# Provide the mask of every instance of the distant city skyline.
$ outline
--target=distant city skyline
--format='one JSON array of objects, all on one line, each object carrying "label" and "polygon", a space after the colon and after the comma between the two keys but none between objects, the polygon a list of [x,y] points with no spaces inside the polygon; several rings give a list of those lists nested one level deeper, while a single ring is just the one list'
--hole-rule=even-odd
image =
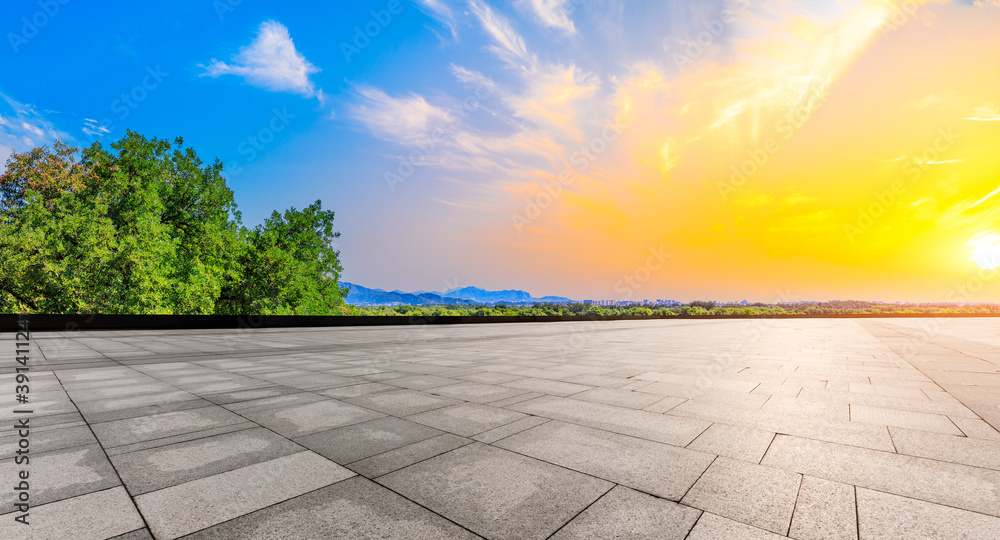
[{"label": "distant city skyline", "polygon": [[221,159],[246,225],[257,225],[275,209],[304,208],[317,199],[335,211],[344,280],[371,288],[444,291],[453,282],[493,289],[511,288],[578,299],[737,298],[763,302],[842,298],[924,302],[1000,301],[1000,185],[1000,31],[1000,4],[995,0],[847,0],[836,2],[716,0],[667,2],[438,0],[263,4],[230,0],[141,4],[111,0],[98,11],[76,3],[16,2],[6,6],[0,80],[0,158],[60,139],[77,146],[118,141],[129,130],[165,139],[181,136],[205,160]]}]

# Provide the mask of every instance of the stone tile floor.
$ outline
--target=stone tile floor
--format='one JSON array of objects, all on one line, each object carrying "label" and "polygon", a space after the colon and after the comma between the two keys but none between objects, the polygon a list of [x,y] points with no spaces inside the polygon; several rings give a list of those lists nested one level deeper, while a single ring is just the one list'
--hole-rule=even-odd
[{"label": "stone tile floor", "polygon": [[[492,539],[725,538],[867,539],[872,538],[1000,538],[1000,319],[698,320],[219,331],[142,331],[34,333],[31,353],[30,529],[0,515],[0,538],[488,538]],[[8,427],[15,423],[12,368],[0,380],[0,482],[3,513],[13,508],[18,436]],[[13,334],[2,338],[13,358]]]}]

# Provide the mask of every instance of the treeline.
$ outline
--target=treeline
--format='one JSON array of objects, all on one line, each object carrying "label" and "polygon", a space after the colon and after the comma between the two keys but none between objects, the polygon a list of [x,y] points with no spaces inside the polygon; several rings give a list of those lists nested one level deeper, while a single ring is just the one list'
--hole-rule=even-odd
[{"label": "treeline", "polygon": [[201,314],[289,314],[318,315],[341,314],[346,290],[337,285],[342,266],[329,243],[340,234],[333,231],[334,212],[322,209],[320,200],[302,210],[275,211],[264,223],[251,229],[242,225],[234,197],[221,174],[224,165],[218,160],[205,165],[180,137],[172,141],[149,139],[130,131],[107,150],[97,143],[81,151],[56,141],[53,148],[43,147],[10,156],[0,180],[0,313]]},{"label": "treeline", "polygon": [[994,304],[961,305],[953,304],[880,304],[868,302],[849,301],[839,302],[733,306],[727,305],[704,308],[705,302],[694,302],[690,304],[665,307],[632,306],[624,307],[596,306],[582,303],[568,304],[535,304],[531,306],[509,306],[505,305],[483,306],[450,305],[430,306],[347,306],[347,313],[351,315],[401,316],[416,317],[459,316],[584,316],[608,317],[702,315],[733,316],[818,315],[876,315],[893,314],[1000,313],[1000,305]]}]

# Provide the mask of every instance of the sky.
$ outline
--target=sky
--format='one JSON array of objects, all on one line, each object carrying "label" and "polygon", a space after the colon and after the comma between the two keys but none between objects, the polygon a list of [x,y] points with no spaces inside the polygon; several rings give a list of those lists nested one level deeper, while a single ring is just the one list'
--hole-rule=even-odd
[{"label": "sky", "polygon": [[181,137],[206,161],[221,159],[246,225],[254,226],[276,210],[304,207],[318,199],[335,212],[344,281],[375,288],[438,291],[466,285],[583,299],[640,299],[781,301],[850,299],[896,301],[1000,302],[1000,0],[693,0],[661,2],[629,0],[416,0],[265,3],[239,0],[158,3],[102,2],[99,7],[69,0],[7,2],[0,24],[0,158],[59,140],[78,147],[112,143],[130,130],[161,138]]}]

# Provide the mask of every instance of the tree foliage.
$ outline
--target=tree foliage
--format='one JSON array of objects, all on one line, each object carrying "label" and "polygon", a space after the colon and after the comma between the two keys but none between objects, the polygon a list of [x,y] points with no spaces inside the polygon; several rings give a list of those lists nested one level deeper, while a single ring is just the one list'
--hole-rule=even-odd
[{"label": "tree foliage", "polygon": [[333,231],[333,212],[322,210],[319,201],[300,212],[293,208],[250,230],[244,227],[231,190],[226,185],[220,160],[206,165],[179,137],[172,142],[129,133],[106,150],[98,142],[81,152],[60,143],[12,155],[0,180],[0,312],[148,314],[338,314],[345,294],[337,284],[341,269],[336,251],[328,244],[339,235]]}]

